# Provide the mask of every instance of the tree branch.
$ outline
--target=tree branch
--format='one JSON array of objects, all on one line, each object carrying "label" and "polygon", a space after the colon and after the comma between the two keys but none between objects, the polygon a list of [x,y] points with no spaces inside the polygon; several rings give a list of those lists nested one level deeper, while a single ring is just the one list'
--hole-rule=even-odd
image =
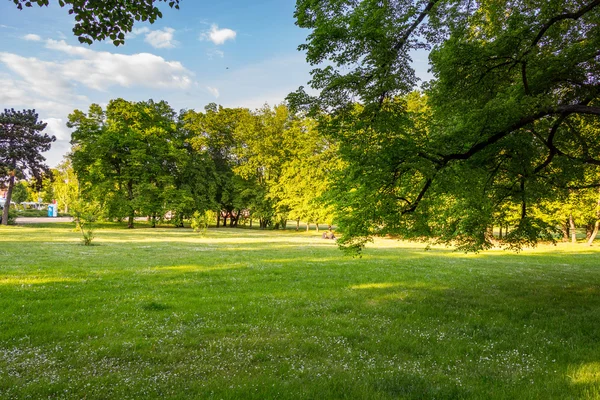
[{"label": "tree branch", "polygon": [[555,136],[557,131],[560,126],[568,116],[568,114],[562,114],[557,120],[552,127],[549,135],[547,141],[540,138],[549,149],[550,151],[545,161],[540,165],[534,169],[534,174],[538,173],[544,169],[550,164],[553,159],[559,152],[559,151],[555,146],[553,142]]},{"label": "tree branch", "polygon": [[403,45],[407,42],[410,36],[419,25],[424,19],[439,0],[430,0],[425,9],[421,12],[417,18],[400,39],[398,43],[392,48],[397,51],[401,49]]},{"label": "tree branch", "polygon": [[433,180],[432,178],[428,178],[424,186],[415,200],[411,203],[411,207],[402,211],[400,215],[403,215],[411,213],[415,211],[418,205],[428,190],[431,185]]},{"label": "tree branch", "polygon": [[[572,113],[583,114],[596,115],[600,115],[600,107],[596,106],[588,106],[584,104],[575,104],[573,105],[567,105],[559,106],[556,108],[554,113]],[[590,103],[587,100],[586,103]]]},{"label": "tree branch", "polygon": [[549,29],[556,23],[563,20],[570,19],[576,20],[590,11],[595,7],[600,5],[600,0],[594,0],[589,4],[576,12],[570,13],[566,13],[556,16],[552,18],[542,26],[542,28],[538,34],[533,41],[531,47],[536,46],[542,38],[548,29]]},{"label": "tree branch", "polygon": [[527,64],[524,60],[523,62],[522,60],[521,65],[522,66],[521,71],[522,79],[524,87],[525,94],[529,96],[532,94],[530,89],[529,86],[527,76],[527,72],[526,67],[527,69]]},{"label": "tree branch", "polygon": [[592,106],[587,106],[583,104],[576,104],[572,105],[563,105],[552,108],[544,109],[535,114],[523,118],[506,129],[492,135],[486,140],[473,145],[468,151],[461,153],[454,153],[443,156],[443,165],[453,160],[464,160],[468,159],[480,151],[497,142],[511,133],[539,119],[549,115],[558,114],[562,114],[566,115],[573,114],[585,114],[600,115],[600,107]]}]

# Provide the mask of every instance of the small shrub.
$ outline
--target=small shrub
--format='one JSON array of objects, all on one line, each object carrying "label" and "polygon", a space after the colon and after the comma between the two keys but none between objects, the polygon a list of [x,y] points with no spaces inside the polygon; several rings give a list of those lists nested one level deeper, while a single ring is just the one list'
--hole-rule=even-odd
[{"label": "small shrub", "polygon": [[82,235],[82,241],[84,245],[91,245],[94,238],[94,222],[96,222],[100,213],[100,207],[95,203],[86,203],[82,201],[79,201],[73,206],[72,213],[76,227],[75,229],[80,231]]},{"label": "small shrub", "polygon": [[[16,211],[11,207],[9,210],[8,215],[7,225],[15,225],[16,223],[16,219],[18,215]],[[0,209],[0,224],[1,222],[3,209]]]},{"label": "small shrub", "polygon": [[25,209],[18,212],[18,215],[24,217],[47,217],[48,213],[47,210],[46,210]]},{"label": "small shrub", "polygon": [[193,215],[191,219],[191,227],[195,232],[199,232],[205,234],[210,224],[216,217],[215,211],[208,210],[203,213],[196,211]]}]

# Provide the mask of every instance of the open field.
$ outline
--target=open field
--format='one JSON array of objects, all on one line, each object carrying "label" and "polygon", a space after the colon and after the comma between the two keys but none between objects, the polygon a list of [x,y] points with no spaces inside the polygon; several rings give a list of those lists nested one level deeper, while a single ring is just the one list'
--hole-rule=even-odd
[{"label": "open field", "polygon": [[209,230],[205,238],[186,229],[165,228],[128,230],[108,224],[98,228],[94,246],[83,247],[71,224],[56,224],[0,227],[0,398],[250,398],[254,399],[345,398],[354,399],[489,398],[600,398],[600,248],[581,245],[544,246],[518,255],[500,251],[466,255],[438,247],[426,252],[421,245],[379,240],[360,258],[345,257],[333,243],[306,233],[227,229]]}]

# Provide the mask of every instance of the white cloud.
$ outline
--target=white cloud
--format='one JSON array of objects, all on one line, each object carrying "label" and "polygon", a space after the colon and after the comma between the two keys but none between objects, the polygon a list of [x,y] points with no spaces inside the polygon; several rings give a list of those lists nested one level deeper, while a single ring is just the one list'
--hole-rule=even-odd
[{"label": "white cloud", "polygon": [[52,60],[48,61],[35,57],[27,57],[7,52],[0,52],[0,105],[7,107],[34,109],[39,113],[42,120],[48,123],[47,132],[56,136],[57,140],[46,155],[49,165],[55,165],[69,148],[70,132],[65,126],[67,115],[77,108],[85,110],[92,101],[100,103],[109,96],[115,97],[120,89],[123,97],[135,92],[129,88],[149,89],[153,94],[158,89],[176,90],[180,93],[197,85],[194,79],[194,74],[177,61],[168,61],[158,56],[147,53],[127,55],[93,50],[86,47],[72,46],[63,41],[47,40],[45,46],[56,53]]},{"label": "white cloud", "polygon": [[175,30],[167,27],[162,30],[151,31],[147,33],[144,40],[155,48],[171,48],[175,47],[177,43],[173,38]]},{"label": "white cloud", "polygon": [[127,39],[132,39],[138,36],[144,35],[144,41],[149,44],[155,48],[172,48],[176,47],[179,43],[174,40],[175,29],[167,27],[161,30],[152,30],[147,27],[143,27],[139,28],[134,28],[131,32],[127,34]]},{"label": "white cloud", "polygon": [[128,38],[134,38],[139,35],[148,33],[151,30],[147,27],[143,27],[139,28],[134,28],[131,32],[127,34]]},{"label": "white cloud", "polygon": [[217,25],[213,24],[210,30],[201,34],[200,39],[203,40],[208,40],[212,41],[216,45],[220,45],[224,44],[228,40],[232,40],[236,38],[237,33],[232,30],[227,28],[219,29]]},{"label": "white cloud", "polygon": [[22,38],[27,41],[41,41],[42,39],[39,35],[35,34],[26,34],[28,35],[24,35]]},{"label": "white cloud", "polygon": [[161,57],[148,53],[141,53],[130,55],[117,54],[103,51],[94,51],[88,48],[77,46],[72,46],[63,41],[48,40],[45,46],[49,48],[75,57],[59,63],[53,63],[52,69],[56,69],[59,75],[70,82],[76,82],[96,90],[105,91],[112,86],[184,89],[192,85],[193,73],[187,69],[179,61],[167,61]]},{"label": "white cloud", "polygon": [[[11,93],[27,94],[24,96],[29,100],[37,98],[36,103],[40,103],[40,100],[65,101],[74,100],[78,97],[71,92],[72,85],[66,77],[59,70],[60,65],[56,63],[52,62],[43,61],[33,57],[29,58],[10,53],[6,53],[0,52],[0,63],[4,63],[8,69],[12,70],[14,74],[9,78],[12,84],[8,86],[8,91],[4,90],[5,94],[9,92],[9,97],[13,97]],[[22,78],[20,80],[15,80],[16,75]],[[14,96],[17,101],[19,96]]]},{"label": "white cloud", "polygon": [[211,50],[206,53],[208,57],[209,60],[211,60],[215,57],[223,58],[224,56],[224,52],[220,50]]},{"label": "white cloud", "polygon": [[207,86],[206,88],[215,98],[219,98],[220,94],[218,89],[213,87]]},{"label": "white cloud", "polygon": [[70,141],[71,137],[71,133],[70,129],[66,125],[66,120],[59,118],[47,118],[42,120],[47,123],[46,132],[51,135],[54,135],[58,141]]},{"label": "white cloud", "polygon": [[[85,103],[89,100],[84,96],[76,96],[69,92],[69,88],[62,89],[58,86],[47,92],[37,87],[34,79],[26,80],[16,80],[14,76],[5,75],[0,75],[0,86],[2,89],[0,92],[0,104],[16,108],[32,108],[52,113],[52,115],[66,115],[74,110],[74,105],[81,102]],[[46,87],[48,90],[52,87]]]}]

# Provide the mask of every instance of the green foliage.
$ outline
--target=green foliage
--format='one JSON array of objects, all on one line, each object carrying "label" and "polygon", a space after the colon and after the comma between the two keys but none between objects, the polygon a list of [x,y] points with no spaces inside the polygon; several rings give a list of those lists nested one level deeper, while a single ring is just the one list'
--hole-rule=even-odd
[{"label": "green foliage", "polygon": [[16,219],[18,216],[18,212],[12,208],[8,209],[7,218],[6,222],[2,222],[0,219],[0,224],[9,225],[15,225],[16,223]]},{"label": "green foliage", "polygon": [[190,133],[189,142],[194,150],[204,156],[206,161],[210,161],[212,169],[206,179],[211,185],[211,198],[205,202],[206,209],[212,204],[212,208],[218,212],[222,212],[230,218],[230,226],[236,225],[242,208],[246,208],[245,199],[241,197],[245,180],[234,172],[234,167],[238,162],[235,152],[235,131],[241,120],[250,112],[246,109],[238,108],[234,109],[222,107],[212,103],[205,107],[205,112],[187,111],[182,119],[184,130]]},{"label": "green foliage", "polygon": [[8,181],[8,186],[6,201],[7,206],[3,209],[2,222],[7,225],[15,178],[23,178],[29,175],[40,181],[43,172],[47,170],[45,158],[40,154],[50,149],[51,143],[55,141],[55,137],[42,133],[47,124],[38,120],[38,114],[33,110],[16,111],[12,109],[6,109],[0,115],[0,181]]},{"label": "green foliage", "polygon": [[21,181],[17,183],[14,186],[12,194],[12,201],[13,201],[18,204],[24,202],[28,199],[28,186],[25,182]]},{"label": "green foliage", "polygon": [[[162,18],[162,12],[154,4],[160,2],[168,3],[169,7],[179,9],[179,0],[109,0],[99,1],[77,0],[58,0],[59,5],[63,7],[67,6],[69,15],[73,15],[75,20],[73,31],[74,35],[78,37],[79,42],[91,44],[95,41],[109,39],[117,46],[125,43],[125,34],[133,30],[134,21],[147,21],[153,24],[158,18]],[[36,4],[41,7],[49,5],[49,0],[12,0],[20,11],[25,7],[31,7]]]},{"label": "green foliage", "polygon": [[66,214],[69,209],[70,205],[74,204],[77,200],[79,195],[79,184],[75,172],[72,167],[70,159],[66,159],[55,168],[51,170],[53,179],[52,180],[52,191],[59,207],[61,207]]},{"label": "green foliage", "polygon": [[82,238],[82,243],[86,246],[91,245],[94,238],[94,223],[97,221],[101,211],[99,204],[94,202],[90,203],[83,200],[73,203],[72,210],[73,219],[75,224],[75,229],[80,231]]},{"label": "green foliage", "polygon": [[87,115],[77,110],[69,116],[69,126],[75,129],[72,136],[73,151],[71,155],[71,160],[85,198],[98,200],[102,204],[108,218],[127,218],[130,226],[133,227],[136,212],[142,212],[147,215],[163,215],[165,199],[161,196],[173,182],[172,171],[176,161],[173,151],[176,142],[172,141],[175,130],[174,111],[164,102],[156,103],[152,101],[136,103],[118,99],[110,102],[105,113],[98,105],[92,105]]},{"label": "green foliage", "polygon": [[[318,119],[320,131],[337,141],[345,167],[334,183],[336,203],[345,237],[339,242],[360,245],[371,235],[389,234],[416,239],[433,238],[466,250],[488,249],[494,242],[489,227],[507,218],[514,220],[515,233],[503,239],[510,248],[549,237],[548,225],[533,210],[562,192],[598,184],[600,146],[600,91],[596,78],[600,73],[600,62],[597,51],[600,46],[600,3],[596,1],[494,2],[402,0],[391,2],[336,0],[298,0],[296,10],[297,25],[311,30],[306,43],[300,46],[310,63],[326,66],[313,69],[311,85],[320,95],[311,97],[302,88],[288,98],[295,110],[304,110]],[[430,62],[434,79],[423,86],[425,96],[410,94],[417,82],[411,63],[411,51],[431,47]]]},{"label": "green foliage", "polygon": [[[19,210],[18,212],[18,216],[23,217],[47,217],[48,213],[47,209],[45,210],[27,209],[25,210]],[[63,216],[65,215],[59,213],[58,216]]]},{"label": "green foliage", "polygon": [[321,136],[317,130],[315,121],[308,118],[294,118],[289,125],[285,134],[286,146],[289,150],[289,155],[281,164],[281,173],[277,180],[273,181],[269,189],[269,196],[276,200],[276,206],[279,212],[286,212],[289,219],[309,222],[333,224],[335,211],[331,204],[336,202],[327,198],[331,185],[331,178],[340,168],[337,146],[331,141]]},{"label": "green foliage", "polygon": [[191,219],[191,223],[190,225],[194,232],[199,232],[204,235],[212,222],[213,224],[216,219],[216,214],[213,210],[208,210],[203,213],[198,212],[200,211],[195,211]]}]

